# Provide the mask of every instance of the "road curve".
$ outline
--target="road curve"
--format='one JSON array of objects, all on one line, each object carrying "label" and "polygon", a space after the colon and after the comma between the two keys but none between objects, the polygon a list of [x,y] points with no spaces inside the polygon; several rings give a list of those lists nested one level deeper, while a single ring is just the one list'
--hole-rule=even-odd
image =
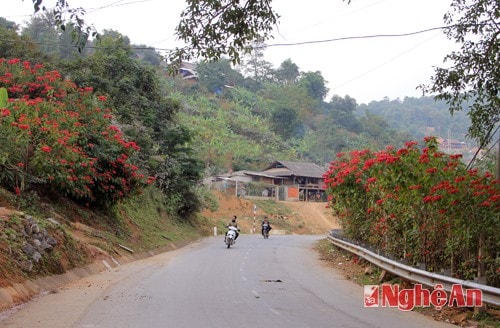
[{"label": "road curve", "polygon": [[303,328],[340,327],[454,327],[448,324],[438,322],[413,312],[405,312],[387,308],[363,308],[363,288],[344,279],[332,270],[322,266],[312,248],[314,243],[325,236],[272,236],[265,240],[257,235],[241,235],[233,249],[226,249],[221,237],[211,237],[167,256],[163,254],[150,259],[129,264],[85,280],[77,286],[69,287],[56,294],[49,294],[32,303],[0,323],[0,327],[73,327],[80,328],[103,327],[204,327],[236,327],[240,328],[269,327]]}]

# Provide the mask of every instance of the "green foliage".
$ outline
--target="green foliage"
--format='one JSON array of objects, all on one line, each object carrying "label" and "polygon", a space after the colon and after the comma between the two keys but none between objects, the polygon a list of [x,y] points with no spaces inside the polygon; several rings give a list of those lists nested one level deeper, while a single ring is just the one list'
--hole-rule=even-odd
[{"label": "green foliage", "polygon": [[0,24],[0,58],[22,58],[25,60],[33,60],[36,58],[40,58],[41,54],[37,46],[33,43],[29,37],[24,36],[20,36],[13,27],[14,23],[5,20],[5,24]]},{"label": "green foliage", "polygon": [[320,71],[314,72],[308,72],[302,73],[299,81],[299,85],[300,85],[306,89],[309,96],[316,100],[321,101],[325,98],[329,91],[326,86],[326,82],[322,75]]},{"label": "green foliage", "polygon": [[273,160],[275,155],[284,151],[284,144],[271,132],[267,121],[258,116],[252,114],[248,108],[235,103],[212,97],[206,97],[201,96],[188,98],[184,111],[179,114],[180,123],[184,125],[194,133],[192,144],[194,152],[204,159],[204,168],[211,173],[216,173],[230,169],[247,169],[251,168],[258,169]]},{"label": "green foliage", "polygon": [[82,50],[90,36],[97,37],[97,32],[93,26],[86,24],[84,19],[85,11],[83,8],[71,8],[67,0],[57,0],[52,9],[48,10],[43,5],[43,0],[32,0],[34,7],[34,13],[38,13],[39,11],[50,12],[53,16],[55,26],[63,31],[65,31],[67,24],[74,26],[74,31],[72,34],[73,41],[80,51]]},{"label": "green foliage", "polygon": [[465,140],[470,120],[467,116],[467,110],[454,113],[452,117],[449,112],[449,108],[444,101],[437,101],[430,97],[422,97],[418,98],[410,97],[406,97],[402,100],[391,100],[387,99],[380,101],[373,101],[368,104],[362,104],[358,106],[355,113],[361,119],[365,121],[373,120],[377,117],[388,123],[390,128],[412,135],[412,139],[421,139],[427,135],[436,135],[461,140]]},{"label": "green foliage", "polygon": [[[339,154],[338,160],[332,162],[326,176],[326,181],[331,206],[339,216],[346,234],[359,241],[365,242],[412,264],[425,263],[429,271],[438,271],[444,268],[450,268],[453,274],[465,279],[471,279],[478,274],[483,277],[486,273],[490,283],[496,283],[494,270],[498,247],[496,233],[500,228],[499,200],[500,186],[490,173],[481,174],[476,170],[467,170],[460,160],[458,155],[447,155],[437,150],[437,144],[435,138],[426,138],[426,147],[421,150],[415,147],[416,142],[408,142],[405,147],[398,150],[388,147],[385,151],[373,152],[367,150],[353,151],[348,154]],[[486,266],[486,270],[478,272],[477,267]]]},{"label": "green foliage", "polygon": [[279,135],[285,140],[301,134],[300,133],[302,124],[297,113],[294,109],[286,108],[277,108],[272,112],[271,119],[272,128],[275,133]]},{"label": "green foliage", "polygon": [[226,59],[222,59],[214,62],[200,62],[197,66],[197,70],[199,77],[199,84],[210,93],[222,94],[227,88],[231,88],[242,83],[243,77],[240,73],[232,69],[230,61]]},{"label": "green foliage", "polygon": [[248,51],[248,45],[255,40],[269,38],[278,18],[277,14],[271,9],[271,1],[254,0],[246,1],[242,3],[228,0],[219,1],[207,0],[187,0],[187,7],[181,14],[181,20],[176,29],[177,37],[190,46],[174,51],[170,58],[175,62],[180,62],[180,60],[200,57],[215,60],[228,56],[235,63],[239,63],[241,52]]},{"label": "green foliage", "polygon": [[437,94],[436,99],[446,101],[451,113],[461,111],[464,105],[470,104],[468,115],[472,121],[467,134],[483,146],[488,144],[493,136],[493,131],[497,126],[500,119],[500,99],[499,95],[500,67],[499,56],[500,46],[499,33],[500,3],[496,0],[478,0],[472,1],[452,0],[451,9],[444,17],[444,21],[449,27],[444,31],[448,38],[461,45],[461,50],[453,52],[445,57],[444,61],[449,63],[447,68],[435,67],[435,74],[431,79],[431,85],[421,86],[423,91],[432,94]]},{"label": "green foliage", "polygon": [[269,215],[284,216],[288,216],[292,214],[292,212],[290,208],[283,204],[279,202],[277,202],[273,200],[255,200],[254,202],[257,207],[266,213],[271,214]]},{"label": "green foliage", "polygon": [[44,15],[38,16],[33,16],[30,21],[28,25],[22,31],[22,35],[30,38],[38,43],[41,51],[50,56],[56,55],[59,51],[59,47],[54,47],[55,44],[58,44],[60,34],[64,32],[56,28],[54,14],[52,13],[45,13]]},{"label": "green foliage", "polygon": [[8,96],[7,89],[5,87],[1,87],[3,88],[0,88],[0,106],[1,108],[5,108],[7,105]]},{"label": "green foliage", "polygon": [[296,82],[300,75],[299,71],[299,67],[289,59],[288,59],[281,63],[281,64],[275,72],[275,78],[279,83],[288,84],[292,84]]}]

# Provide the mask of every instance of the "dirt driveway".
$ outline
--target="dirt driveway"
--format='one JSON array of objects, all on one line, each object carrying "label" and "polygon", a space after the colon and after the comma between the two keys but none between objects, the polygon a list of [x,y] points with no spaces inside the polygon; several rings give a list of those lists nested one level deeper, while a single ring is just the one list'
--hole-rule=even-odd
[{"label": "dirt driveway", "polygon": [[[250,232],[252,228],[254,215],[259,221],[264,215],[269,215],[272,227],[276,229],[285,229],[288,233],[297,234],[325,234],[332,229],[338,229],[339,225],[331,210],[326,207],[328,203],[318,202],[287,202],[283,201],[278,203],[289,208],[291,213],[283,217],[264,212],[260,209],[254,214],[254,202],[250,199],[241,198],[222,194],[216,194],[219,207],[214,213],[207,210],[203,211],[202,215],[214,221],[221,220],[228,223],[233,215],[237,215],[238,219],[238,223],[244,233]],[[258,221],[256,225],[261,225]]]}]

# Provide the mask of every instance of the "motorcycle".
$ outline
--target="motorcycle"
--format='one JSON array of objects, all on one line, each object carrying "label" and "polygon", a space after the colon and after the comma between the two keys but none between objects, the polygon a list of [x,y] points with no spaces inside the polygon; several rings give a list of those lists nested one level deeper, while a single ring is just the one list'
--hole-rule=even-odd
[{"label": "motorcycle", "polygon": [[271,229],[272,228],[268,225],[263,225],[262,230],[262,234],[264,238],[264,239],[268,239],[269,237],[269,233]]},{"label": "motorcycle", "polygon": [[235,244],[235,242],[237,231],[238,231],[239,233],[240,229],[232,226],[229,226],[228,229],[229,229],[226,235],[225,240],[226,247],[229,248]]}]

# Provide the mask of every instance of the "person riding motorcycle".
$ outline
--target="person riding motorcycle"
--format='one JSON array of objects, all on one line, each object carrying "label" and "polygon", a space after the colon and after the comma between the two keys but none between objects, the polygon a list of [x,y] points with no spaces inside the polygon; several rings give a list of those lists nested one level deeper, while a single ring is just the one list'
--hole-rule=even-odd
[{"label": "person riding motorcycle", "polygon": [[262,229],[261,230],[262,235],[264,236],[264,232],[266,231],[269,232],[272,228],[268,219],[266,215],[261,225]]},{"label": "person riding motorcycle", "polygon": [[[237,217],[236,215],[233,215],[233,217],[231,221],[226,227],[229,228],[231,226],[236,228],[238,229],[234,231],[236,232],[235,241],[238,238],[240,229],[239,229],[236,221]],[[225,238],[224,241],[226,240],[227,234],[229,230],[227,230],[225,234]]]}]

